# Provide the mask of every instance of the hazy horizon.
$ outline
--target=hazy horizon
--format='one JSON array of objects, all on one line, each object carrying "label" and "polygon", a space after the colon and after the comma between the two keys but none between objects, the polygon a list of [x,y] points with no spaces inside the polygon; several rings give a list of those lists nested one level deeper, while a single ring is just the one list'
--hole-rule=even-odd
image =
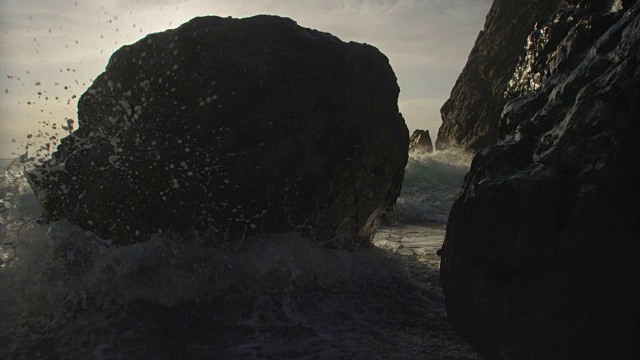
[{"label": "hazy horizon", "polygon": [[21,152],[28,135],[47,129],[52,135],[51,124],[58,124],[57,134],[65,133],[59,128],[66,118],[76,119],[77,100],[95,77],[103,71],[112,53],[123,45],[134,43],[148,34],[176,27],[194,17],[209,15],[241,17],[266,14],[290,17],[302,26],[330,33],[345,41],[363,42],[375,46],[387,56],[396,74],[401,91],[399,105],[410,130],[429,129],[434,141],[441,121],[439,109],[447,98],[466,60],[491,4],[491,0],[332,0],[323,2],[275,0],[266,1],[252,0],[206,3],[202,0],[187,0],[177,3],[161,0],[141,0],[133,2],[110,0],[99,3],[72,0],[58,1],[29,0],[25,1],[10,0],[0,4],[0,33],[3,50],[0,54],[1,88],[0,99],[0,158],[10,158]]}]

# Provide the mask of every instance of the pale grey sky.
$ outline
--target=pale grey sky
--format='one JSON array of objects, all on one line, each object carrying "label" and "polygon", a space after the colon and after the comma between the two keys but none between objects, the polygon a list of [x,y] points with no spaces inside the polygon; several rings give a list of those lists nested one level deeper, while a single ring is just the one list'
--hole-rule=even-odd
[{"label": "pale grey sky", "polygon": [[401,88],[399,106],[411,131],[417,128],[429,129],[434,138],[441,121],[439,112],[466,60],[491,4],[491,0],[220,0],[3,0],[0,4],[0,141],[0,157],[13,157],[13,153],[21,153],[29,134],[51,129],[51,123],[62,124],[67,117],[75,120],[77,99],[104,68],[111,54],[122,45],[133,43],[149,33],[176,27],[194,17],[208,15],[243,17],[259,14],[273,14],[293,18],[299,25],[331,33],[346,41],[364,42],[377,47],[389,58]]}]

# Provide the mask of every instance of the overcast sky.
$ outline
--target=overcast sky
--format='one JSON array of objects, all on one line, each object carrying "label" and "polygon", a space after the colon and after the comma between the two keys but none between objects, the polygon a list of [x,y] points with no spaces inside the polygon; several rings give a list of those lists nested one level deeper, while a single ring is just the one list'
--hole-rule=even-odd
[{"label": "overcast sky", "polygon": [[27,135],[51,129],[52,124],[62,124],[66,118],[76,119],[77,100],[95,77],[103,71],[111,54],[122,45],[133,43],[149,33],[176,27],[194,17],[208,15],[243,17],[259,14],[273,14],[293,18],[299,25],[331,33],[344,40],[368,43],[380,49],[389,59],[398,79],[401,90],[399,105],[411,131],[418,128],[429,129],[434,140],[441,121],[439,109],[448,97],[455,81],[465,63],[476,36],[482,27],[492,0],[204,0],[3,0],[0,4],[0,148],[0,157],[11,157],[25,146]]}]

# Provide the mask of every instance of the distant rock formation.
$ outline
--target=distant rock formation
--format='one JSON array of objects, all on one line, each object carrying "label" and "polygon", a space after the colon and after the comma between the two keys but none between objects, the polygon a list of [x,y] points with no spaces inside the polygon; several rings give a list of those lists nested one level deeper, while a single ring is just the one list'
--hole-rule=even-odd
[{"label": "distant rock formation", "polygon": [[640,4],[633,1],[584,1],[543,21],[531,34],[525,57],[521,60],[507,91],[512,99],[505,108],[500,124],[501,142],[480,152],[474,159],[461,194],[453,206],[442,251],[441,276],[450,321],[463,337],[490,359],[637,359],[640,354],[640,188],[640,101]]},{"label": "distant rock formation", "polygon": [[83,95],[78,104],[79,129],[63,140],[49,162],[28,175],[48,219],[64,219],[124,245],[158,232],[196,230],[235,242],[255,233],[298,231],[329,246],[350,247],[368,244],[383,214],[393,206],[400,191],[408,149],[408,130],[396,104],[400,88],[387,58],[374,47],[364,44],[343,42],[329,34],[300,27],[291,19],[269,16],[235,19],[210,16],[194,19],[173,30],[153,34],[114,53],[106,69]]},{"label": "distant rock formation", "polygon": [[413,132],[410,138],[409,143],[409,152],[416,152],[433,153],[433,146],[431,138],[428,130],[422,130],[418,129]]},{"label": "distant rock formation", "polygon": [[453,147],[476,152],[483,148],[496,144],[498,140],[498,125],[501,113],[506,102],[504,93],[518,63],[518,58],[526,45],[526,40],[535,22],[552,14],[566,6],[563,0],[533,0],[527,1],[495,0],[488,14],[484,28],[480,33],[470,54],[468,61],[453,88],[450,97],[441,108],[442,124],[439,130],[436,142],[436,149],[441,150]]}]

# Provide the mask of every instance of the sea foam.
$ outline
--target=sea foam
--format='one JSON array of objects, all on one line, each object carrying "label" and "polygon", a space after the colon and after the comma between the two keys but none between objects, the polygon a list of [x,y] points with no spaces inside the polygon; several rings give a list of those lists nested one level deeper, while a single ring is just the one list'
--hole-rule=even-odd
[{"label": "sea foam", "polygon": [[395,224],[445,224],[453,202],[459,193],[465,176],[469,169],[472,156],[465,152],[453,150],[437,151],[431,153],[414,153],[410,155],[404,178],[403,187],[394,212],[390,217],[390,223]]},{"label": "sea foam", "polygon": [[[41,210],[22,173],[24,165],[14,164],[0,179],[1,210],[0,255],[0,357],[44,358],[53,354],[97,358],[173,357],[278,358],[346,357],[373,358],[416,357],[432,354],[453,359],[474,358],[474,354],[447,325],[443,297],[439,287],[436,251],[444,235],[444,227],[400,224],[381,230],[374,240],[375,247],[353,251],[327,249],[295,233],[246,238],[241,244],[225,244],[203,234],[182,234],[166,233],[154,236],[147,242],[118,247],[63,220],[47,224],[38,223]],[[447,160],[448,154],[437,154],[411,158],[407,171],[406,186],[399,204],[400,210],[412,201],[435,215],[439,208],[428,205],[429,197],[452,193],[453,184],[463,172],[464,165]],[[442,189],[430,190],[430,184],[437,184]]]}]

